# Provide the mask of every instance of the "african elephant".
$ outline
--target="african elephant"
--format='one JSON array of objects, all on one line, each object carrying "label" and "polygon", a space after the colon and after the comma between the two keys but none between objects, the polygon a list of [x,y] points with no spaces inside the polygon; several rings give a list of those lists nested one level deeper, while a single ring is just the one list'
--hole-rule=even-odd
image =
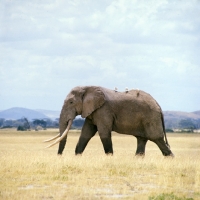
[{"label": "african elephant", "polygon": [[49,147],[59,143],[58,154],[62,154],[63,150],[65,146],[68,132],[72,124],[73,119],[78,115],[80,115],[84,118],[86,118],[82,129],[80,137],[75,150],[75,154],[82,154],[88,142],[95,134],[98,131],[101,140],[106,154],[113,154],[113,150],[111,136],[111,132],[114,131],[121,134],[126,134],[135,136],[137,139],[137,146],[136,155],[145,155],[145,147],[148,140],[152,141],[157,144],[164,156],[173,156],[166,137],[163,115],[161,108],[154,98],[146,92],[139,90],[131,90],[123,92],[119,92],[117,91],[95,86],[85,86],[83,87],[77,87],[73,88],[66,98],[61,111],[59,127],[60,133],[55,137],[45,141],[48,142],[57,139],[54,143],[48,146]]}]

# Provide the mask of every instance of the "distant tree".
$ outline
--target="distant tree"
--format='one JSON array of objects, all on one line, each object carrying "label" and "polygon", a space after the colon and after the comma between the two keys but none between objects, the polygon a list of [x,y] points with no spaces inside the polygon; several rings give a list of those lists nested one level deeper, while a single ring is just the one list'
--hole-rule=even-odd
[{"label": "distant tree", "polygon": [[24,117],[24,122],[25,120],[24,124],[24,128],[27,130],[30,130],[31,127],[30,126],[28,119]]},{"label": "distant tree", "polygon": [[4,126],[8,126],[13,127],[13,125],[14,121],[12,120],[5,120],[4,122]]},{"label": "distant tree", "polygon": [[24,123],[22,124],[17,127],[17,131],[26,131],[31,129],[30,124],[27,118],[23,117],[25,118],[23,118],[20,120],[18,120],[22,122],[20,123]]},{"label": "distant tree", "polygon": [[166,130],[165,128],[165,131],[170,133],[175,132],[171,129],[167,128]]},{"label": "distant tree", "polygon": [[52,127],[58,128],[59,126],[59,122],[57,121],[53,121]]},{"label": "distant tree", "polygon": [[195,125],[196,123],[196,128],[199,129],[200,129],[200,119],[197,119]]},{"label": "distant tree", "polygon": [[79,118],[81,119],[75,119],[73,122],[73,127],[76,128],[82,128],[82,127],[84,123],[85,119]]},{"label": "distant tree", "polygon": [[195,129],[196,127],[194,123],[193,123],[191,119],[184,119],[180,120],[179,124],[180,128],[189,129]]},{"label": "distant tree", "polygon": [[5,119],[1,118],[0,119],[0,127],[2,127],[4,123]]},{"label": "distant tree", "polygon": [[13,126],[7,125],[1,127],[2,129],[9,128],[13,128]]},{"label": "distant tree", "polygon": [[46,127],[57,128],[58,128],[59,123],[58,122],[57,120],[52,120],[48,118],[44,120],[46,123]]},{"label": "distant tree", "polygon": [[44,121],[46,122],[46,127],[52,127],[53,125],[53,120],[52,120],[48,118],[47,117]]},{"label": "distant tree", "polygon": [[33,122],[34,125],[36,126],[40,126],[44,128],[45,130],[46,128],[47,122],[45,120],[35,119]]},{"label": "distant tree", "polygon": [[25,131],[25,130],[24,126],[19,125],[17,128],[17,131]]}]

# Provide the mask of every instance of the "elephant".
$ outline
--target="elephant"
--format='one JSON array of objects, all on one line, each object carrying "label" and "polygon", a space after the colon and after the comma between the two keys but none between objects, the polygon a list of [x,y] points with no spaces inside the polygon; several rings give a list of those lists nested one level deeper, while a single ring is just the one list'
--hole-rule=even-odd
[{"label": "elephant", "polygon": [[111,136],[112,131],[122,134],[126,134],[135,136],[137,140],[137,147],[135,155],[138,156],[144,156],[146,144],[148,140],[154,142],[159,148],[164,156],[169,156],[173,157],[174,155],[170,149],[166,135],[162,109],[154,98],[149,94],[141,90],[135,89],[130,90],[126,89],[126,91],[122,92],[117,91],[98,86],[78,86],[73,88],[66,98],[63,105],[60,115],[59,129],[60,133],[56,136],[44,142],[55,141],[47,147],[47,148],[59,143],[58,155],[62,155],[66,142],[68,133],[73,121],[77,115],[81,115],[81,117],[85,119],[78,142],[75,149],[75,155],[80,155],[82,154],[90,139],[95,135],[97,130],[104,148],[105,154],[113,154],[113,148]]}]

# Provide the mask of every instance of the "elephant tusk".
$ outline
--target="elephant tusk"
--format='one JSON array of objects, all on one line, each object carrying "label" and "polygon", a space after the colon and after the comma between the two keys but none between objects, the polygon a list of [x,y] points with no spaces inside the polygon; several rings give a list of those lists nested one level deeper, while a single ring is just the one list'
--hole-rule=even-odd
[{"label": "elephant tusk", "polygon": [[56,139],[60,136],[60,133],[54,137],[47,140],[42,141],[44,142],[49,142]]},{"label": "elephant tusk", "polygon": [[68,123],[68,125],[66,129],[62,135],[62,136],[58,138],[55,142],[44,148],[49,148],[60,142],[62,139],[66,137],[72,124],[72,120],[71,119]]}]

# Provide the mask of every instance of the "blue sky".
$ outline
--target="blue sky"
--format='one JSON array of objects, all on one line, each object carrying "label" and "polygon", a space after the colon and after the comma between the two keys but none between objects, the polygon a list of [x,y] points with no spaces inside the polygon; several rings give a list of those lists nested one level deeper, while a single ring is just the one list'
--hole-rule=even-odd
[{"label": "blue sky", "polygon": [[16,107],[22,107],[36,109],[60,110],[67,94],[74,87],[80,85],[98,85],[113,89],[117,86],[120,91],[124,91],[126,87],[130,88],[138,88],[151,94],[158,102],[163,110],[190,111],[200,110],[200,5],[200,1],[192,0],[188,1],[152,0],[105,0],[97,1],[89,0],[85,1],[79,0],[41,0],[27,1],[1,0],[0,5],[0,110]]}]

